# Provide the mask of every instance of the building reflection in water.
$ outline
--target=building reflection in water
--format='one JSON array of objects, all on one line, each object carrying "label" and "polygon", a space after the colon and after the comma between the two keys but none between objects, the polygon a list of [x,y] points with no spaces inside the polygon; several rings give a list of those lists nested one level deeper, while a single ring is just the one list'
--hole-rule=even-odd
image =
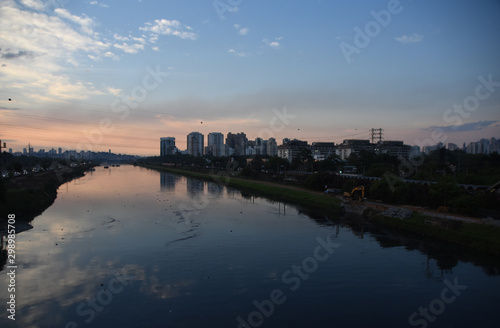
[{"label": "building reflection in water", "polygon": [[170,173],[166,172],[160,171],[160,179],[161,191],[166,192],[170,192],[175,191],[175,187],[177,180],[181,178],[180,177]]},{"label": "building reflection in water", "polygon": [[204,188],[204,181],[188,177],[186,187],[187,185],[187,191],[191,196],[195,196],[201,194],[203,194]]},{"label": "building reflection in water", "polygon": [[222,195],[224,188],[224,186],[214,182],[209,182],[208,181],[207,186],[208,193],[214,197],[218,197]]}]

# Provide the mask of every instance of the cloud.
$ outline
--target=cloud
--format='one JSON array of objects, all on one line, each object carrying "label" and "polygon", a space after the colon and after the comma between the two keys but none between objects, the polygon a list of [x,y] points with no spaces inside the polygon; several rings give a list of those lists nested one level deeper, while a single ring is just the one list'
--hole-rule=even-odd
[{"label": "cloud", "polygon": [[[22,57],[31,56],[28,52],[20,50],[16,53],[10,52],[5,53],[0,56],[0,58],[9,59],[14,59]],[[0,50],[1,52],[1,48]]]},{"label": "cloud", "polygon": [[42,1],[36,0],[21,0],[21,3],[26,7],[37,10],[44,10],[45,8],[45,6]]},{"label": "cloud", "polygon": [[144,45],[141,43],[131,44],[127,44],[129,43],[125,42],[121,44],[116,43],[112,45],[114,46],[114,47],[121,50],[125,52],[125,53],[134,54],[138,53],[139,51],[144,49]]},{"label": "cloud", "polygon": [[458,132],[479,131],[485,129],[498,122],[500,122],[499,120],[483,120],[485,121],[480,121],[462,124],[462,125],[439,126],[432,126],[423,130],[439,130],[445,132]]},{"label": "cloud", "polygon": [[275,37],[273,42],[267,39],[266,39],[261,40],[267,45],[271,47],[276,49],[280,47],[280,45],[281,45],[279,41],[283,39],[283,37],[279,36],[281,37]]},{"label": "cloud", "polygon": [[191,32],[192,28],[176,20],[158,19],[153,22],[155,23],[146,22],[144,26],[139,28],[141,31],[145,31],[150,32],[161,35],[165,35],[174,36],[178,37],[182,39],[188,39],[195,40],[197,37],[196,33]]},{"label": "cloud", "polygon": [[238,29],[238,32],[239,34],[244,36],[248,34],[249,30],[249,28],[245,27],[246,28],[242,28],[239,24],[235,24],[234,26],[237,31]]},{"label": "cloud", "polygon": [[115,33],[113,36],[115,40],[122,41],[129,41],[129,38],[128,37],[120,36],[120,35]]},{"label": "cloud", "polygon": [[[18,92],[21,91],[40,101],[53,100],[57,98],[68,99],[85,99],[89,96],[99,93],[96,89],[81,81],[77,81],[66,72],[68,66],[72,67],[79,66],[82,59],[93,58],[99,60],[111,45],[90,32],[94,23],[91,19],[85,16],[80,17],[73,15],[67,10],[58,8],[56,15],[33,11],[37,8],[42,8],[39,1],[23,1],[23,6],[17,5],[13,2],[4,2],[0,9],[0,43],[4,51],[1,55],[3,59],[11,59],[8,66],[3,66],[0,78],[0,84]],[[28,58],[31,60],[21,62],[13,59]]]},{"label": "cloud", "polygon": [[21,108],[13,107],[8,107],[0,106],[0,110],[21,110]]},{"label": "cloud", "polygon": [[117,97],[118,97],[122,94],[122,90],[117,88],[109,87],[107,88],[107,92]]},{"label": "cloud", "polygon": [[395,40],[404,44],[407,44],[420,42],[423,40],[423,36],[416,33],[412,33],[414,34],[407,36],[408,35],[399,36],[401,37],[396,37]]},{"label": "cloud", "polygon": [[119,60],[120,58],[120,57],[110,51],[108,51],[104,53],[104,57],[106,57],[110,58],[114,60]]},{"label": "cloud", "polygon": [[230,49],[229,48],[228,53],[233,54],[240,57],[246,57],[247,55],[246,53],[242,52],[238,52],[234,49]]},{"label": "cloud", "polygon": [[100,3],[97,1],[91,1],[90,4],[93,5],[97,5],[104,8],[109,8],[109,5],[101,3]]},{"label": "cloud", "polygon": [[85,33],[90,34],[93,32],[92,27],[94,24],[93,20],[85,15],[84,14],[81,18],[80,16],[73,15],[68,11],[66,9],[60,8],[56,8],[54,11],[57,15],[70,21],[81,26],[82,29]]}]

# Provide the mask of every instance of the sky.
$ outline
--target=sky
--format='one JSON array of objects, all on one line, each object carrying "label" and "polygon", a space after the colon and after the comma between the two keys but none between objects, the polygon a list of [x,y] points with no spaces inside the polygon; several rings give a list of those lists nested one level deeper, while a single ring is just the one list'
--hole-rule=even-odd
[{"label": "sky", "polygon": [[283,138],[295,138],[311,142],[341,142],[345,139],[370,139],[372,128],[383,128],[384,140],[402,140],[407,144],[421,146],[452,142],[457,144],[500,136],[500,0],[438,0],[358,0],[265,0],[77,0],[2,0],[0,4],[0,139],[16,152],[30,144],[33,148],[87,150],[142,155],[159,155],[160,137],[175,137],[178,149],[186,149],[186,136],[191,132],[245,133],[249,139],[274,137],[280,145]]}]

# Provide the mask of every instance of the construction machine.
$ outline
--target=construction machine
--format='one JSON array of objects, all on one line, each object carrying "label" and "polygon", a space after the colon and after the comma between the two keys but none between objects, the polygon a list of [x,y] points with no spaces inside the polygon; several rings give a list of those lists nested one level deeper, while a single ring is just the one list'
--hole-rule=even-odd
[{"label": "construction machine", "polygon": [[[364,186],[358,186],[354,188],[353,188],[351,192],[344,192],[343,196],[347,199],[353,199],[357,198],[360,202],[364,200],[364,196],[365,188]],[[356,195],[355,197],[355,192],[357,192]]]}]

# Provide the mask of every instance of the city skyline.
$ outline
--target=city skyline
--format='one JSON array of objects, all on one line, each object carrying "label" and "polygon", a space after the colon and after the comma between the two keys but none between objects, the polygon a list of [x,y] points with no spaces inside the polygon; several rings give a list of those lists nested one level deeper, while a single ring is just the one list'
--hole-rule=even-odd
[{"label": "city skyline", "polygon": [[[468,153],[484,153],[483,151],[477,152],[470,150],[479,145],[479,148],[484,149],[484,142],[493,142],[500,145],[500,138],[492,137],[484,137],[477,139],[464,141],[463,143],[458,144],[451,142],[438,142],[434,144],[427,144],[422,147],[415,145],[408,144],[401,140],[389,140],[383,139],[380,141],[389,142],[402,142],[406,145],[412,147],[418,146],[421,152],[426,154],[438,148],[443,147],[452,151],[458,149],[466,151]],[[29,147],[24,147],[17,149],[10,147],[2,148],[2,152],[8,152],[12,154],[23,155],[46,155],[52,153],[56,155],[66,152],[71,152],[86,153],[90,151],[77,150],[69,148],[64,148],[55,146],[41,147],[34,147],[30,142]],[[148,156],[163,156],[162,153],[166,155],[173,154],[177,151],[188,154],[188,148],[179,148],[175,137],[160,137],[159,147],[157,142],[156,153]],[[277,146],[283,145],[285,141],[289,141],[293,140],[300,141],[305,141],[310,146],[315,143],[333,143],[336,147],[349,140],[364,141],[370,141],[370,138],[352,138],[344,139],[340,142],[336,142],[324,140],[311,142],[307,140],[303,140],[295,138],[283,138],[279,144],[275,138],[264,139],[258,137],[254,138],[247,138],[247,141],[254,142],[259,138],[266,142],[271,140]],[[209,132],[207,140],[203,142],[204,155],[206,155],[211,145],[209,136],[214,134],[219,135],[222,141],[222,146],[226,147],[225,134],[220,132]],[[136,156],[143,156],[132,153],[113,152],[111,148],[106,150],[92,151],[96,153],[105,153]],[[204,134],[200,133],[204,140]],[[216,145],[220,146],[219,141]],[[245,134],[244,132],[240,132],[241,134]]]},{"label": "city skyline", "polygon": [[182,3],[175,1],[74,1],[4,0],[0,7],[0,138],[9,148],[21,149],[29,145],[49,149],[54,145],[68,149],[151,155],[158,154],[158,137],[174,136],[179,149],[187,149],[186,131],[198,131],[206,136],[213,131],[245,131],[249,139],[292,138],[314,142],[341,142],[345,139],[370,139],[370,128],[384,128],[385,140],[400,140],[409,145],[456,144],[500,136],[500,68],[498,64],[500,45],[498,41],[500,2],[492,0],[478,2],[462,1],[420,2],[405,0],[341,2],[275,1],[263,4],[242,0],[237,5],[215,6],[213,1]]}]

